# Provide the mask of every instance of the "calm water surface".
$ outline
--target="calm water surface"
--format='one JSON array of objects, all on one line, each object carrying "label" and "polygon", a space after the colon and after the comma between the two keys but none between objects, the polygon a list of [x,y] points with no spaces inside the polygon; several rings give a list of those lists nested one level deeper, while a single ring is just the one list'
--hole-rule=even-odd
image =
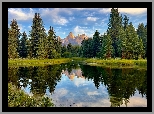
[{"label": "calm water surface", "polygon": [[134,69],[130,68],[116,69],[104,68],[93,66],[84,65],[77,63],[69,63],[65,64],[39,67],[8,67],[8,82],[11,82],[22,89],[27,93],[36,97],[45,95],[51,98],[56,107],[113,107],[147,107],[147,69]]}]

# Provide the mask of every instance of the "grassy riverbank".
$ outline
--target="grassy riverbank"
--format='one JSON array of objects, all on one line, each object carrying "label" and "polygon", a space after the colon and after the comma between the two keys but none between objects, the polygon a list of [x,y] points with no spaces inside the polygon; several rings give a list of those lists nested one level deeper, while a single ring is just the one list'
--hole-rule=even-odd
[{"label": "grassy riverbank", "polygon": [[8,106],[11,107],[53,107],[54,105],[48,97],[42,97],[38,98],[31,96],[31,97],[22,90],[21,90],[17,88],[13,85],[10,83],[8,83]]},{"label": "grassy riverbank", "polygon": [[87,59],[83,62],[86,64],[94,66],[103,66],[118,67],[147,67],[147,60],[143,59],[137,60],[130,60],[122,59],[124,60],[118,59],[112,59],[108,60],[96,59]]},{"label": "grassy riverbank", "polygon": [[51,65],[65,63],[69,62],[72,60],[69,58],[61,58],[59,59],[11,59],[13,60],[9,59],[8,61],[8,65],[11,66],[40,66]]},{"label": "grassy riverbank", "polygon": [[98,66],[102,66],[119,67],[145,67],[146,69],[147,65],[147,60],[143,59],[135,60],[130,60],[122,59],[124,60],[119,59],[115,59],[105,60],[101,59],[91,58],[90,59],[86,58],[72,57],[74,58],[68,58],[52,59],[41,59],[43,60],[35,59],[18,59],[10,60],[9,58],[8,63],[8,65],[11,66],[41,66],[58,64],[70,62],[74,61],[75,62],[82,62],[89,65]]}]

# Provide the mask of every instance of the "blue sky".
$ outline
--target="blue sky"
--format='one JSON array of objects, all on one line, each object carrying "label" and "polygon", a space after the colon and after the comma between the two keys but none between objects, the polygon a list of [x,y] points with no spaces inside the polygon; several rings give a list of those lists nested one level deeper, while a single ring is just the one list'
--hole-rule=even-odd
[{"label": "blue sky", "polygon": [[[40,13],[40,15],[43,21],[46,31],[48,31],[50,26],[52,26],[53,27],[55,31],[57,36],[59,36],[63,39],[64,38],[71,32],[76,36],[79,34],[85,34],[89,37],[92,37],[95,31],[98,30],[102,35],[107,29],[107,25],[109,21],[109,17],[111,9],[112,8],[9,8],[8,11],[8,27],[10,27],[10,24],[13,19],[16,19],[19,26],[21,32],[25,31],[28,35],[32,25],[32,20],[34,16],[35,13]],[[145,8],[119,8],[119,10],[120,14],[124,15],[126,14],[129,18],[129,22],[132,22],[135,28],[137,28],[138,24],[141,23],[147,24],[147,9]]]}]

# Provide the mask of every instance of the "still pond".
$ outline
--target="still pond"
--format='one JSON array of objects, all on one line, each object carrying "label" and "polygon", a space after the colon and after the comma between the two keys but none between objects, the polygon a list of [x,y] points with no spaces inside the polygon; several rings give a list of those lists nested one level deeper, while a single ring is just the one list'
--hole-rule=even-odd
[{"label": "still pond", "polygon": [[8,67],[8,82],[11,82],[22,89],[30,95],[33,95],[37,97],[45,95],[51,98],[56,107],[120,107],[147,107],[147,69],[127,68],[115,69],[93,66],[85,65],[78,63],[64,63],[66,64],[54,65],[43,66],[25,67],[18,67],[12,66]]}]

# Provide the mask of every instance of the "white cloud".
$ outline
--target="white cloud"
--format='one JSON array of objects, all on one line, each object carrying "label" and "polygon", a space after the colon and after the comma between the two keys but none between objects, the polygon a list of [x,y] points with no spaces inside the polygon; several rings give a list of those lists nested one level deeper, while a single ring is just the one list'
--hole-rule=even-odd
[{"label": "white cloud", "polygon": [[81,11],[82,10],[96,10],[100,8],[70,8],[73,10]]},{"label": "white cloud", "polygon": [[130,14],[135,15],[141,14],[147,12],[147,8],[119,8],[118,11],[122,13],[126,13]]},{"label": "white cloud", "polygon": [[[146,12],[147,12],[147,8],[118,8],[118,11],[121,13],[125,13],[133,15],[137,15],[142,14]],[[104,8],[99,11],[99,12],[103,13],[107,13],[111,12],[111,8]]]},{"label": "white cloud", "polygon": [[79,34],[84,34],[85,32],[86,31],[79,26],[76,26],[73,31],[74,31],[75,36]]},{"label": "white cloud", "polygon": [[95,12],[93,12],[91,13],[86,11],[85,13],[84,11],[84,16],[88,16],[86,17],[91,16],[89,17],[94,16]]},{"label": "white cloud", "polygon": [[58,13],[63,12],[68,13],[69,11],[65,9],[66,10],[60,10],[60,8],[48,9],[50,8],[43,9],[45,8],[41,8],[40,11],[41,11],[41,15],[45,17],[48,17],[50,19],[51,18],[54,23],[60,25],[66,25],[67,22],[68,24],[68,20],[64,17],[60,16],[60,14]]},{"label": "white cloud", "polygon": [[102,9],[98,11],[101,13],[107,13],[111,12],[111,8],[102,8]]},{"label": "white cloud", "polygon": [[99,91],[94,91],[92,92],[87,92],[87,94],[91,96],[92,95],[99,95],[101,94],[97,92]]},{"label": "white cloud", "polygon": [[99,18],[95,17],[87,17],[87,20],[90,21],[95,21]]},{"label": "white cloud", "polygon": [[23,20],[21,21],[25,20],[23,21],[28,20],[29,20],[33,18],[34,14],[34,12],[32,8],[31,9],[30,7],[28,12],[23,10],[22,8],[12,8],[8,9],[8,14],[9,20],[16,19],[18,21],[19,20]]}]

